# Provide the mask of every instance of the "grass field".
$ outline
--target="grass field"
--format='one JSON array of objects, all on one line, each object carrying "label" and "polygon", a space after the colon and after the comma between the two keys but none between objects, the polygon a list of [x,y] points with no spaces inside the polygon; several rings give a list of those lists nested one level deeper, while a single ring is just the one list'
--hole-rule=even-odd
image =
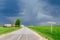
[{"label": "grass field", "polygon": [[0,27],[0,35],[8,33],[19,29],[19,27],[14,27],[8,28],[4,27]]},{"label": "grass field", "polygon": [[29,26],[29,28],[35,31],[44,37],[48,38],[50,40],[60,40],[60,26],[53,26],[53,32],[51,34],[50,26]]}]

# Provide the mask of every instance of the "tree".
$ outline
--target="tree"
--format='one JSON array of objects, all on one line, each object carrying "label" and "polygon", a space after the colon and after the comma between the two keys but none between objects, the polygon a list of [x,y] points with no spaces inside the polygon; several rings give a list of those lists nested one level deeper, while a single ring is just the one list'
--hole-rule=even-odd
[{"label": "tree", "polygon": [[22,24],[21,23],[20,19],[17,19],[15,23],[15,26],[18,27]]}]

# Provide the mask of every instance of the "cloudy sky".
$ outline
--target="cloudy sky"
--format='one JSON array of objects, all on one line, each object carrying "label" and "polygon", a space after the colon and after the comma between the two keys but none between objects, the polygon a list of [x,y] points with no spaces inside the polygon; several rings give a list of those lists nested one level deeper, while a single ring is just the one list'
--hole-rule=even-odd
[{"label": "cloudy sky", "polygon": [[43,25],[50,21],[52,22],[56,22],[57,25],[60,25],[60,0],[0,0],[0,25],[9,23],[14,22],[15,22],[16,19],[19,18],[21,19],[23,25]]}]

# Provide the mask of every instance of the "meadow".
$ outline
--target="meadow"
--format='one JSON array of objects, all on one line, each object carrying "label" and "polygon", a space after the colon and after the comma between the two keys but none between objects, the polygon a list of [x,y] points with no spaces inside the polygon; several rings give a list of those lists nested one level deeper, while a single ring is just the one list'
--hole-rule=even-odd
[{"label": "meadow", "polygon": [[42,36],[46,38],[48,38],[48,40],[60,40],[60,26],[53,26],[53,30],[51,34],[51,27],[49,26],[30,26],[27,28],[29,28],[35,31]]},{"label": "meadow", "polygon": [[8,28],[4,27],[0,27],[0,35],[8,33],[16,30],[21,29],[18,27],[14,27]]}]

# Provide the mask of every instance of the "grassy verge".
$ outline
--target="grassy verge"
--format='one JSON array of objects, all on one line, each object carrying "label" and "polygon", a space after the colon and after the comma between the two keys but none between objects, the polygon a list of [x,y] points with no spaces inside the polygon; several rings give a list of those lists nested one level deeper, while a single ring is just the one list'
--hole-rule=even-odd
[{"label": "grassy verge", "polygon": [[51,26],[35,26],[31,27],[31,25],[29,28],[35,31],[41,35],[49,39],[50,40],[60,40],[60,27],[58,26],[53,26],[53,32],[51,34],[50,27]]},{"label": "grassy verge", "polygon": [[14,27],[8,28],[4,27],[0,27],[0,35],[8,33],[16,30],[21,29],[18,27]]}]

